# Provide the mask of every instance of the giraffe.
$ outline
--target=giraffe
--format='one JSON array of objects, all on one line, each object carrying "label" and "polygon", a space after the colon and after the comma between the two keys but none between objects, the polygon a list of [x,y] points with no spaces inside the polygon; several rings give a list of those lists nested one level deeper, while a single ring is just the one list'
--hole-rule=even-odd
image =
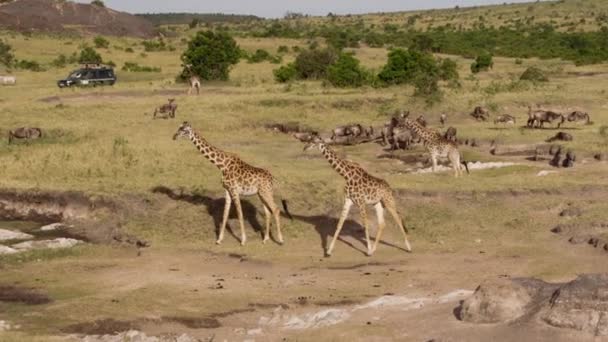
[{"label": "giraffe", "polygon": [[[315,141],[305,146],[304,151],[314,148],[318,148],[331,165],[346,181],[344,206],[332,240],[326,251],[326,256],[331,256],[336,241],[338,237],[352,205],[354,204],[358,207],[365,230],[367,249],[367,255],[371,256],[375,251],[385,226],[384,215],[384,208],[388,211],[396,222],[403,234],[405,247],[408,252],[411,252],[411,247],[408,239],[407,232],[396,208],[396,203],[391,188],[387,182],[371,175],[355,162],[339,158],[334,151],[329,148],[322,140],[317,138]],[[370,241],[366,207],[369,204],[374,205],[378,222],[378,231],[372,247]]]},{"label": "giraffe", "polygon": [[456,143],[445,138],[438,132],[428,128],[424,127],[419,123],[407,118],[403,118],[405,127],[411,130],[420,138],[430,154],[432,162],[432,171],[435,172],[437,167],[437,157],[447,157],[450,161],[456,177],[460,176],[463,173],[461,163],[464,164],[468,174],[468,167],[466,162],[461,160],[460,154]]},{"label": "giraffe", "polygon": [[[243,216],[241,207],[240,196],[258,195],[264,208],[266,228],[264,234],[263,243],[268,242],[272,215],[276,224],[277,234],[277,240],[280,244],[284,244],[279,216],[280,212],[274,201],[273,194],[273,187],[275,180],[269,171],[249,165],[234,154],[225,152],[209,144],[203,137],[196,133],[188,122],[183,122],[173,137],[174,141],[179,137],[187,137],[210,162],[220,169],[222,176],[222,184],[225,189],[225,203],[223,217],[216,244],[221,244],[230,211],[231,203],[234,202],[237,212],[241,234],[241,245],[245,244],[247,238],[245,234]],[[291,218],[284,199],[282,203],[287,216]]]},{"label": "giraffe", "polygon": [[193,74],[192,67],[191,69],[192,65],[191,64],[187,64],[186,63],[185,68],[191,76],[189,78],[189,83],[190,87],[187,94],[191,96],[192,90],[196,88],[197,95],[200,95],[200,91],[201,83],[200,77],[197,76]]}]

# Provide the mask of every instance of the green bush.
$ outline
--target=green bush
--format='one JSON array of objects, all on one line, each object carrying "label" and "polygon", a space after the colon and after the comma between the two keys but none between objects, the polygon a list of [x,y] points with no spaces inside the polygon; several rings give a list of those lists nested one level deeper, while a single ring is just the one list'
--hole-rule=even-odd
[{"label": "green bush", "polygon": [[39,63],[35,61],[25,60],[20,60],[16,61],[15,66],[20,69],[33,71],[38,72],[44,71],[44,70]]},{"label": "green bush", "polygon": [[493,56],[489,53],[485,52],[480,54],[476,57],[476,59],[471,65],[471,71],[474,73],[478,73],[482,71],[486,71],[493,67]]},{"label": "green bush", "polygon": [[51,62],[51,65],[58,68],[62,68],[66,66],[68,63],[68,58],[63,54],[61,54]]},{"label": "green bush", "polygon": [[299,78],[304,79],[322,79],[326,77],[328,68],[336,61],[337,57],[336,52],[331,49],[308,49],[300,52],[296,58],[294,65]]},{"label": "green bush", "polygon": [[94,38],[94,44],[96,48],[108,48],[110,43],[109,42],[108,40],[101,36],[98,36]]},{"label": "green bush", "polygon": [[520,80],[523,80],[537,82],[546,82],[549,80],[546,76],[543,71],[538,68],[534,67],[528,67],[520,77]]},{"label": "green bush", "polygon": [[439,67],[439,76],[441,80],[448,81],[454,81],[459,79],[459,74],[457,68],[457,63],[451,59],[447,58],[440,61]]},{"label": "green bush", "polygon": [[366,73],[362,68],[358,59],[356,59],[352,53],[341,53],[336,62],[328,67],[327,72],[327,79],[334,87],[359,87],[363,85],[366,79]]},{"label": "green bush", "polygon": [[146,40],[142,41],[142,45],[144,46],[144,50],[147,52],[163,51],[167,50],[167,47],[165,43],[162,39],[157,40]]},{"label": "green bush", "polygon": [[140,66],[138,63],[132,62],[125,62],[122,68],[123,71],[132,72],[161,72],[161,68],[159,67]]},{"label": "green bush", "polygon": [[12,49],[11,45],[1,40],[0,41],[0,64],[7,66],[5,67],[10,67],[14,58],[14,56],[11,51]]},{"label": "green bush", "polygon": [[91,5],[92,5],[100,7],[105,7],[105,3],[101,0],[93,0],[92,2],[91,0]]},{"label": "green bush", "polygon": [[82,64],[89,63],[102,63],[102,58],[100,54],[94,49],[90,47],[86,46],[81,50],[78,60],[78,62]]},{"label": "green bush", "polygon": [[298,73],[295,67],[294,63],[289,63],[289,64],[282,66],[277,69],[273,70],[274,77],[276,81],[280,83],[284,83],[289,82],[296,79]]},{"label": "green bush", "polygon": [[278,47],[277,52],[277,53],[282,54],[284,54],[289,52],[289,48],[287,46],[283,45],[282,45]]},{"label": "green bush", "polygon": [[125,52],[130,53],[134,53],[134,50],[130,47],[129,47],[125,49]]},{"label": "green bush", "polygon": [[431,54],[419,51],[413,50],[394,49],[389,52],[387,64],[382,69],[378,76],[381,81],[387,84],[397,84],[408,83],[412,84],[415,78],[420,74],[439,75],[439,69],[435,60]]},{"label": "green bush", "polygon": [[[189,41],[187,50],[182,54],[181,59],[185,66],[191,65],[192,73],[206,80],[227,80],[229,77],[229,70],[231,66],[238,63],[240,56],[240,49],[234,39],[227,32],[199,31],[193,39]],[[191,74],[186,67],[182,70],[181,78],[185,79]]]},{"label": "green bush", "polygon": [[270,61],[274,58],[273,57],[268,51],[261,49],[257,49],[254,53],[250,55],[245,52],[245,57],[248,61],[250,63],[259,63],[267,60]]}]

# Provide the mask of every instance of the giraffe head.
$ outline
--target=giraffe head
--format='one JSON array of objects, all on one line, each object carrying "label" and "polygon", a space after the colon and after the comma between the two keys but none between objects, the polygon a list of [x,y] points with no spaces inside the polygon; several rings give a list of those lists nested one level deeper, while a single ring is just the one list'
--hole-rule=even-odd
[{"label": "giraffe head", "polygon": [[189,137],[193,130],[190,124],[191,123],[189,123],[185,121],[179,127],[176,133],[174,134],[173,139],[174,140],[175,140],[180,137]]},{"label": "giraffe head", "polygon": [[313,149],[313,148],[317,148],[321,151],[323,144],[324,146],[324,142],[322,138],[318,136],[314,136],[311,142],[305,145],[303,149],[303,151],[307,151]]}]

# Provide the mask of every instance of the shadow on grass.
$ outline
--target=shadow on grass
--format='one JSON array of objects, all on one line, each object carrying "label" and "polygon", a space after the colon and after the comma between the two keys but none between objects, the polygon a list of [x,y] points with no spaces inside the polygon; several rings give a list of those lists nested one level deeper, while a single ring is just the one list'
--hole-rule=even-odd
[{"label": "shadow on grass", "polygon": [[[186,193],[182,190],[176,190],[163,186],[157,186],[152,189],[152,193],[158,193],[163,194],[174,200],[186,202],[195,205],[204,205],[209,215],[213,218],[214,222],[216,237],[219,233],[219,230],[222,220],[225,202],[225,198],[213,198],[209,196],[193,193]],[[261,224],[257,219],[255,206],[248,200],[241,198],[241,204],[243,215],[243,219],[248,222],[256,232],[261,234],[263,230]],[[229,219],[237,219],[237,215],[234,203],[232,203],[230,212]],[[227,230],[235,239],[240,240],[240,234],[237,236],[230,226],[230,223],[227,223]]]}]

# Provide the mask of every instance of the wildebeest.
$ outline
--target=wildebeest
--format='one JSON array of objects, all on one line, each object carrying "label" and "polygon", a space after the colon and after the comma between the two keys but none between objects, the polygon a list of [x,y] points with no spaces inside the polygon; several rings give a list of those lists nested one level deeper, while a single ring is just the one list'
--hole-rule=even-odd
[{"label": "wildebeest", "polygon": [[416,119],[416,123],[417,122],[424,127],[427,127],[428,123],[426,119],[425,119],[423,115],[421,115]]},{"label": "wildebeest", "polygon": [[545,122],[551,123],[554,121],[559,119],[557,126],[558,129],[565,121],[565,117],[561,114],[550,110],[534,110],[528,105],[529,112],[528,110],[528,119],[527,126],[531,128],[535,127],[538,128],[543,128]]},{"label": "wildebeest", "polygon": [[332,132],[332,139],[335,139],[336,137],[347,136],[359,137],[360,136],[364,133],[364,131],[363,127],[359,124],[348,124],[350,125],[339,126],[333,129]]},{"label": "wildebeest", "polygon": [[[173,99],[168,99],[168,103],[162,105],[156,108],[154,112],[153,118],[157,118],[157,115],[161,118],[165,118],[165,119],[169,117],[171,118],[175,118],[175,113],[177,108],[177,104],[173,102],[176,100],[172,98]],[[158,114],[165,114],[163,115],[158,115]]]},{"label": "wildebeest", "polygon": [[457,132],[456,128],[450,126],[446,131],[443,136],[446,140],[454,142],[458,141],[457,140],[456,136]]},{"label": "wildebeest", "polygon": [[575,122],[582,121],[586,124],[591,124],[590,117],[588,113],[580,111],[573,111],[567,116],[567,120],[570,122]]},{"label": "wildebeest", "polygon": [[317,132],[297,132],[292,134],[293,137],[301,141],[302,142],[309,142],[313,141],[314,138],[318,137],[318,136]]},{"label": "wildebeest", "polygon": [[568,167],[573,167],[576,159],[576,157],[573,151],[569,150],[568,150],[566,154],[566,156],[562,163],[562,166],[567,168]]},{"label": "wildebeest", "polygon": [[476,120],[481,121],[486,121],[488,120],[490,115],[488,110],[480,106],[476,106],[473,111],[470,115],[474,117]]},{"label": "wildebeest", "polygon": [[546,142],[552,142],[557,140],[564,141],[572,141],[573,139],[572,135],[568,133],[559,131],[555,136],[554,136],[546,140]]},{"label": "wildebeest", "polygon": [[515,117],[508,114],[502,114],[504,115],[499,115],[494,121],[494,123],[495,125],[499,123],[508,124],[513,124],[513,126],[516,122],[516,118]]},{"label": "wildebeest", "polygon": [[0,76],[0,84],[5,85],[15,85],[16,83],[16,76]]},{"label": "wildebeest", "polygon": [[42,137],[42,131],[40,128],[32,127],[21,127],[14,130],[10,130],[8,134],[8,143],[11,144],[14,139],[20,139],[29,140],[38,139]]}]

